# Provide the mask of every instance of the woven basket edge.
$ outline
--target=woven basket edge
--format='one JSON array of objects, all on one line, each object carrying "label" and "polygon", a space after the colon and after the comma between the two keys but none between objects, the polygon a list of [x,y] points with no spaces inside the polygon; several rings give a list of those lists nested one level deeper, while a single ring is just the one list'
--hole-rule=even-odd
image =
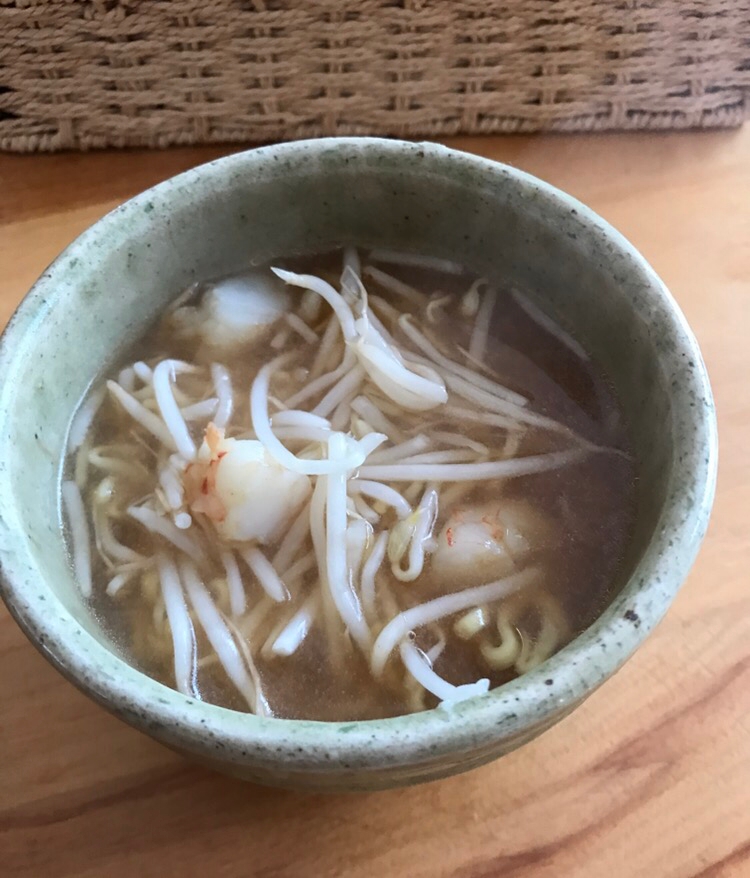
[{"label": "woven basket edge", "polygon": [[110,133],[97,137],[81,135],[62,142],[59,132],[42,134],[3,135],[0,122],[0,151],[13,153],[56,152],[67,150],[84,151],[109,148],[150,148],[244,142],[255,143],[335,135],[346,136],[366,135],[410,138],[510,134],[664,131],[714,129],[739,127],[750,118],[750,89],[742,91],[742,100],[731,106],[707,113],[698,121],[689,113],[653,113],[646,111],[626,121],[614,122],[611,116],[560,119],[544,125],[518,117],[506,117],[490,120],[470,131],[458,124],[440,122],[430,125],[404,126],[399,130],[379,130],[359,125],[339,125],[333,133],[319,125],[304,125],[268,133],[262,138],[254,139],[251,133],[218,127],[207,135],[192,131],[175,132],[155,137],[149,134],[138,137]]}]

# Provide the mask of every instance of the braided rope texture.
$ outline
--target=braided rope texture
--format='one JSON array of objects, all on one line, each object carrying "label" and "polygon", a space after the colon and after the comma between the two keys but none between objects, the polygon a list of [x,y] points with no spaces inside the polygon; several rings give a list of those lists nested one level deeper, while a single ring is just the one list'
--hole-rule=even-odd
[{"label": "braided rope texture", "polygon": [[369,134],[413,137],[473,133],[722,127],[739,126],[750,114],[750,0],[355,0],[0,0],[0,150],[27,151],[288,139],[322,135]]}]

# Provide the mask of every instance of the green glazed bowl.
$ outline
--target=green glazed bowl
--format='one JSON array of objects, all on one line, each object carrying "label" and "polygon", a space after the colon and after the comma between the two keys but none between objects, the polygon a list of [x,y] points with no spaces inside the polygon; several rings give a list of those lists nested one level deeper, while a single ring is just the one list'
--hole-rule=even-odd
[{"label": "green glazed bowl", "polygon": [[[284,144],[229,156],[170,179],[117,208],[78,238],[41,276],[12,319],[0,344],[0,556],[3,600],[30,640],[69,680],[123,720],[172,748],[221,771],[266,784],[326,790],[368,790],[426,781],[476,767],[527,742],[568,714],[631,656],[667,610],[693,562],[706,527],[714,493],[717,447],[715,414],[708,380],[697,344],[675,302],[651,268],[622,236],[581,203],[532,177],[507,166],[435,145],[348,137]],[[611,378],[629,423],[640,477],[637,524],[618,596],[590,628],[540,667],[501,688],[455,707],[385,720],[338,724],[258,718],[192,700],[139,673],[122,660],[90,615],[73,581],[61,530],[58,484],[67,423],[88,384],[126,344],[145,330],[176,292],[198,279],[241,270],[251,260],[322,250],[349,243],[414,251],[460,261],[480,273],[521,283],[580,340]]]}]

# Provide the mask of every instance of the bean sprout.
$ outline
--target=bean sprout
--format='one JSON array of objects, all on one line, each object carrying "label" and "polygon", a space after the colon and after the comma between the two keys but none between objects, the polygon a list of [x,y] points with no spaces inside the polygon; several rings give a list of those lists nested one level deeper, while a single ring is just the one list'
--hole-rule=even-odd
[{"label": "bean sprout", "polygon": [[[489,674],[526,673],[571,638],[574,627],[555,598],[555,551],[581,535],[580,496],[566,488],[597,470],[574,467],[596,453],[627,454],[589,441],[605,435],[605,446],[618,441],[601,426],[609,420],[607,387],[592,374],[593,389],[562,386],[505,341],[520,320],[526,332],[553,336],[551,349],[564,356],[557,341],[583,361],[587,352],[519,292],[504,294],[502,315],[497,308],[498,293],[484,277],[470,282],[462,266],[447,260],[375,249],[366,258],[347,246],[338,264],[324,261],[322,276],[266,267],[191,288],[176,304],[141,356],[88,394],[69,425],[62,505],[73,570],[83,596],[118,603],[132,631],[134,654],[191,699],[207,695],[233,708],[239,695],[258,716],[274,715],[265,692],[292,680],[279,701],[284,713],[292,693],[303,692],[298,716],[315,716],[314,700],[331,683],[355,718],[435,705],[445,709],[489,690],[487,677],[461,683],[475,663]],[[515,481],[570,467],[554,503],[547,501],[542,480]],[[360,692],[362,668],[368,668],[373,691]],[[174,357],[194,351],[194,363]]]},{"label": "bean sprout", "polygon": [[89,533],[85,510],[79,488],[74,481],[64,481],[61,487],[62,498],[69,524],[72,546],[73,564],[76,581],[84,598],[91,597],[92,587],[92,578]]}]

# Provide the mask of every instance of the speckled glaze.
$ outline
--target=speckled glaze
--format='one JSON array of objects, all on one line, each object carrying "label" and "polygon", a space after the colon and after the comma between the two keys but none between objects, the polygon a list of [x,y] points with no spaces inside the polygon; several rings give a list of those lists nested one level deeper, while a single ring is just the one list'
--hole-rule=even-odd
[{"label": "speckled glaze", "polygon": [[[564,717],[626,661],[662,617],[692,564],[705,529],[713,497],[717,449],[715,416],[708,380],[697,344],[671,296],[643,258],[609,225],[571,197],[515,169],[438,146],[371,139],[330,139],[273,146],[227,157],[175,177],[119,207],[76,240],[40,278],[10,323],[0,346],[0,548],[3,596],[13,616],[39,650],[71,681],[112,712],[163,743],[221,771],[264,783],[327,790],[365,790],[426,781],[481,765],[525,743]],[[86,611],[71,577],[61,533],[57,486],[64,436],[73,408],[91,380],[127,342],[144,330],[174,293],[196,279],[241,269],[251,259],[318,250],[347,243],[398,248],[456,259],[487,275],[520,282],[569,328],[609,373],[628,417],[641,473],[638,524],[618,597],[594,625],[545,664],[508,685],[447,712],[440,709],[391,720],[337,724],[263,719],[196,702],[138,673],[121,660]]]}]

